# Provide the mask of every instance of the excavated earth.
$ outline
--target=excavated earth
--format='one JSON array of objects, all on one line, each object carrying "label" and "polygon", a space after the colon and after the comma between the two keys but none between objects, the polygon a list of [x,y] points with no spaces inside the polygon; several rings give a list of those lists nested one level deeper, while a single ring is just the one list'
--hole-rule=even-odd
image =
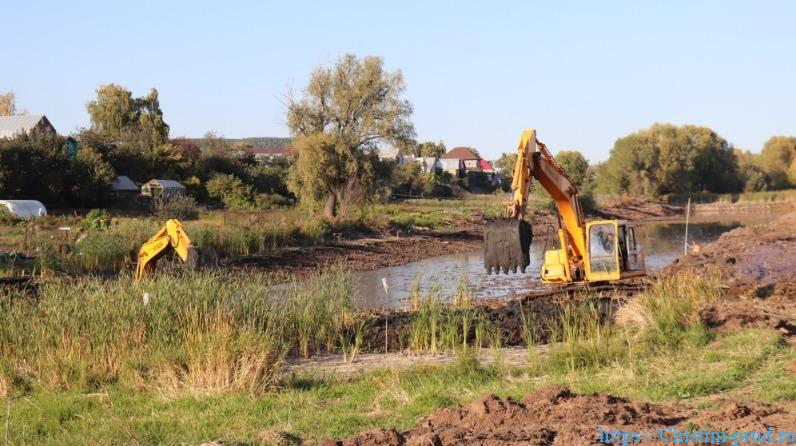
[{"label": "excavated earth", "polygon": [[772,425],[778,431],[792,431],[796,429],[796,418],[793,413],[785,409],[766,404],[741,405],[730,401],[718,409],[698,412],[679,404],[657,404],[631,401],[602,394],[575,395],[562,387],[553,385],[532,392],[519,401],[487,396],[469,405],[439,409],[406,432],[399,432],[393,429],[374,429],[340,441],[325,441],[324,445],[356,446],[465,445],[493,446],[504,445],[573,445],[622,444],[621,437],[608,437],[623,432],[638,433],[648,442],[654,441],[674,443],[677,438],[675,429],[682,434],[688,426],[709,427],[710,431],[741,431],[764,432]]},{"label": "excavated earth", "polygon": [[[718,409],[696,410],[679,403],[659,404],[632,401],[603,394],[575,395],[563,387],[549,386],[530,393],[519,401],[487,396],[469,405],[439,409],[406,432],[389,429],[373,429],[343,440],[326,440],[325,445],[357,446],[362,445],[569,445],[622,444],[621,438],[600,437],[600,426],[605,431],[639,432],[650,443],[650,437],[660,442],[674,442],[672,427],[684,432],[688,426],[732,433],[736,431],[766,432],[770,427],[777,431],[796,431],[796,405],[789,403],[767,404],[759,403],[741,404],[720,398]],[[727,285],[726,295],[702,311],[703,320],[718,331],[729,332],[746,327],[766,327],[778,330],[792,343],[796,332],[796,262],[792,255],[796,252],[796,227],[792,223],[795,212],[765,224],[741,228],[726,233],[716,242],[679,260],[661,272],[663,276],[683,271],[719,271]],[[791,371],[796,375],[796,363]],[[556,312],[552,306],[547,311]]]},{"label": "excavated earth", "polygon": [[796,236],[796,228],[793,224],[796,211],[765,224],[738,228],[722,235],[719,240],[702,248],[699,253],[693,253],[678,260],[662,271],[663,276],[687,270],[708,272],[717,271],[721,273],[724,283],[729,287],[723,298],[703,310],[702,315],[707,325],[725,333],[747,327],[765,327],[777,329],[790,338],[796,334]]}]

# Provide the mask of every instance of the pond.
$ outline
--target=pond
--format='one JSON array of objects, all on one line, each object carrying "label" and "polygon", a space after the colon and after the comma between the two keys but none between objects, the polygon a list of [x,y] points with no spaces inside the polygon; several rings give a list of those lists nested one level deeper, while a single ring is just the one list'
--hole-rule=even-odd
[{"label": "pond", "polygon": [[[359,286],[359,306],[363,308],[388,306],[395,308],[405,306],[408,298],[417,288],[422,293],[435,292],[445,299],[453,297],[461,287],[466,286],[476,299],[509,299],[522,296],[528,292],[542,290],[547,286],[540,282],[540,272],[544,251],[552,248],[549,228],[535,229],[534,238],[531,249],[531,262],[525,273],[493,275],[487,275],[483,266],[483,255],[480,244],[474,245],[474,252],[441,256],[403,265],[353,274]],[[647,269],[652,271],[665,267],[684,254],[685,223],[660,223],[643,225],[636,228],[638,240],[644,251]],[[748,223],[737,221],[689,224],[688,244],[697,243],[701,245],[715,241],[723,233]],[[388,283],[389,299],[385,292],[382,283],[383,278]]]}]

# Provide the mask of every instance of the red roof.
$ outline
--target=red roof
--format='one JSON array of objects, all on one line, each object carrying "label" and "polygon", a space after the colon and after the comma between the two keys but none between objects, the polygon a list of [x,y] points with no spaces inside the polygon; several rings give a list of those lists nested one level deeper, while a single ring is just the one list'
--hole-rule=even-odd
[{"label": "red roof", "polygon": [[447,153],[441,156],[442,159],[449,159],[472,160],[478,160],[482,159],[469,148],[465,147],[456,147]]},{"label": "red roof", "polygon": [[254,148],[250,149],[250,153],[254,155],[260,155],[281,156],[279,155],[285,156],[294,154],[293,148],[288,146],[289,147],[272,148],[262,147]]},{"label": "red roof", "polygon": [[482,171],[487,172],[492,172],[493,168],[489,161],[481,159],[479,162],[479,165]]}]

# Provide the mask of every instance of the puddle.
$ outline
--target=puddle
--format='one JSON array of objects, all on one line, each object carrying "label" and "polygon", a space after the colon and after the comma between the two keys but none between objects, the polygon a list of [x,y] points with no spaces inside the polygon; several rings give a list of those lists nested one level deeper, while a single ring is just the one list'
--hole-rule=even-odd
[{"label": "puddle", "polygon": [[[528,292],[545,289],[546,285],[540,282],[540,272],[544,251],[552,246],[547,237],[541,236],[534,239],[531,249],[531,263],[524,274],[500,275],[487,275],[483,266],[482,248],[479,242],[474,243],[474,252],[441,256],[407,264],[354,274],[354,279],[360,286],[359,303],[362,308],[387,306],[393,308],[405,306],[408,298],[418,285],[421,292],[437,291],[445,299],[453,297],[465,280],[476,299],[509,299],[522,296]],[[665,267],[684,254],[684,223],[646,224],[636,228],[638,241],[644,249],[647,269],[654,270]],[[689,224],[688,243],[704,244],[713,242],[723,233],[748,223],[733,221]],[[382,285],[382,279],[386,279],[389,287],[389,301]]]}]

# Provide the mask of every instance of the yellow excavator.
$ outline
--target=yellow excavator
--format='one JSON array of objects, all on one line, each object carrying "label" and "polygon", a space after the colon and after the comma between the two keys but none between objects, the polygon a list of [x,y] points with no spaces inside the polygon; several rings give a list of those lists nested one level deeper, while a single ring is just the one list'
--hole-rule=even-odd
[{"label": "yellow excavator", "polygon": [[194,245],[186,233],[181,223],[175,219],[169,219],[160,230],[145,243],[141,247],[138,254],[135,280],[140,281],[144,274],[154,269],[159,259],[172,250],[176,253],[189,269],[196,269],[217,262],[217,257],[212,248],[202,249]]},{"label": "yellow excavator", "polygon": [[636,239],[635,226],[623,220],[601,220],[586,222],[576,185],[555,160],[545,145],[538,138],[535,129],[528,129],[523,132],[519,143],[512,184],[513,198],[506,202],[506,217],[486,223],[484,239],[484,264],[488,273],[516,273],[518,268],[524,273],[530,262],[530,248],[533,236],[530,223],[525,220],[532,179],[536,179],[554,199],[558,216],[558,237],[560,248],[546,251],[541,269],[541,278],[544,283],[557,284],[616,281],[645,274],[645,264],[642,250]]}]

